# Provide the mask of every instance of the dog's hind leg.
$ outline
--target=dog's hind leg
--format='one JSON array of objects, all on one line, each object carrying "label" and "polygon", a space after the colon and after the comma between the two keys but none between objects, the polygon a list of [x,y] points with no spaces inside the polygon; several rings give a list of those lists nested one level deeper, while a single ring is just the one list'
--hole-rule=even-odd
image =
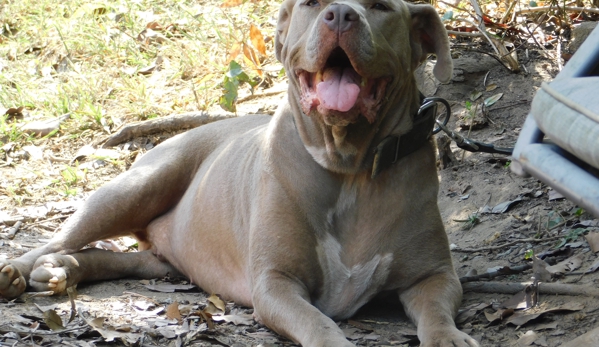
[{"label": "dog's hind leg", "polygon": [[83,205],[64,225],[61,230],[48,244],[33,250],[14,260],[0,260],[0,296],[13,299],[24,291],[35,262],[43,255],[55,253],[72,255],[90,242],[135,233],[143,233],[148,224],[154,219],[170,210],[179,200],[187,188],[201,159],[201,142],[194,136],[183,136],[167,141],[142,157],[131,169],[105,185],[89,197]]},{"label": "dog's hind leg", "polygon": [[53,291],[57,293],[62,293],[69,287],[81,282],[116,279],[127,277],[133,277],[145,279],[160,278],[167,275],[176,276],[181,274],[167,262],[163,262],[149,250],[140,252],[123,253],[97,249],[87,249],[73,254],[49,254],[39,257],[35,263],[30,277],[29,284],[35,291]]}]

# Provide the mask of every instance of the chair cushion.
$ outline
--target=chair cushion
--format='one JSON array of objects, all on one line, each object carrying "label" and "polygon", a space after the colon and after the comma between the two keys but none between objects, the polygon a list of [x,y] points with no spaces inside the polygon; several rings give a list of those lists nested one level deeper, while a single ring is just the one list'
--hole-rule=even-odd
[{"label": "chair cushion", "polygon": [[531,113],[534,117],[539,127],[553,142],[585,162],[599,169],[599,77],[579,77],[577,78],[566,78],[557,80],[549,84],[543,84],[532,102]]}]

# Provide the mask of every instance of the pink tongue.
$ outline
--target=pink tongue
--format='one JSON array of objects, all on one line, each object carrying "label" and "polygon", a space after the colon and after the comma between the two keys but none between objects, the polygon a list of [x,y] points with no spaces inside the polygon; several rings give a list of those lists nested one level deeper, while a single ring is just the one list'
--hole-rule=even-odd
[{"label": "pink tongue", "polygon": [[361,88],[355,82],[360,80],[360,77],[351,67],[343,68],[335,67],[326,69],[323,74],[323,81],[318,83],[316,87],[317,95],[321,105],[328,109],[344,112],[349,111],[355,104]]}]

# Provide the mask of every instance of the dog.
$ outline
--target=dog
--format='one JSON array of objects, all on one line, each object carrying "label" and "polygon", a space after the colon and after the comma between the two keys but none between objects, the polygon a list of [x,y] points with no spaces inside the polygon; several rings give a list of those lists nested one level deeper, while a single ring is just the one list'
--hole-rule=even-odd
[{"label": "dog", "polygon": [[[217,293],[241,305],[254,308],[255,319],[282,335],[307,347],[353,347],[333,320],[348,318],[381,291],[396,291],[407,314],[416,325],[421,346],[479,346],[475,340],[457,329],[453,320],[461,301],[462,290],[451,260],[448,242],[437,205],[438,181],[433,144],[430,138],[431,122],[419,122],[420,97],[412,71],[432,52],[438,57],[433,73],[440,81],[448,81],[453,73],[447,34],[432,6],[408,4],[400,0],[285,0],[280,10],[275,40],[276,57],[284,65],[289,81],[288,97],[273,116],[247,116],[212,123],[169,139],[142,157],[127,171],[92,194],[49,243],[18,258],[0,261],[0,295],[12,299],[27,289],[60,293],[78,282],[132,277],[153,278],[176,274],[184,275],[207,292]],[[133,234],[139,241],[139,253],[118,253],[96,249],[83,249],[89,242]]]}]

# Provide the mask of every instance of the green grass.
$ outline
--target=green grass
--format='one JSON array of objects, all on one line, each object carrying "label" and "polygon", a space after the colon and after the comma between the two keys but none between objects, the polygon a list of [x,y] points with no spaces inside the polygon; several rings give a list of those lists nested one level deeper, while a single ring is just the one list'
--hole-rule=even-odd
[{"label": "green grass", "polygon": [[[222,1],[162,0],[117,0],[92,2],[81,0],[0,0],[0,171],[0,208],[60,199],[96,189],[101,183],[126,169],[133,159],[124,151],[122,160],[109,160],[108,165],[98,171],[79,168],[77,162],[70,161],[78,149],[114,132],[122,124],[190,111],[209,110],[220,112],[219,99],[223,93],[222,83],[231,59],[230,52],[242,43],[251,48],[250,25],[258,27],[266,39],[267,54],[259,55],[261,66],[277,64],[273,52],[275,20],[280,3],[272,1],[248,2],[234,8],[221,8]],[[69,113],[70,118],[61,124],[60,130],[42,138],[24,133],[20,128],[28,122],[55,118]],[[48,159],[35,163],[23,156],[23,148],[32,144],[62,161]],[[251,79],[259,75],[242,53],[235,58]],[[23,117],[15,118],[13,114],[7,115],[5,109],[23,107]]]},{"label": "green grass", "polygon": [[[0,21],[3,29],[0,38],[0,78],[0,108],[24,106],[33,118],[48,118],[71,112],[73,122],[72,131],[89,128],[100,129],[122,123],[175,113],[209,108],[217,103],[221,92],[220,83],[228,65],[229,51],[236,43],[248,42],[250,22],[259,27],[265,36],[272,36],[278,3],[248,3],[232,8],[219,8],[220,2],[126,0],[97,2],[70,0],[58,2],[51,0],[4,1]],[[261,59],[267,64],[274,62],[271,39],[269,54]],[[158,65],[150,74],[139,74],[153,65]],[[248,72],[254,74],[241,58],[241,63]]]}]

